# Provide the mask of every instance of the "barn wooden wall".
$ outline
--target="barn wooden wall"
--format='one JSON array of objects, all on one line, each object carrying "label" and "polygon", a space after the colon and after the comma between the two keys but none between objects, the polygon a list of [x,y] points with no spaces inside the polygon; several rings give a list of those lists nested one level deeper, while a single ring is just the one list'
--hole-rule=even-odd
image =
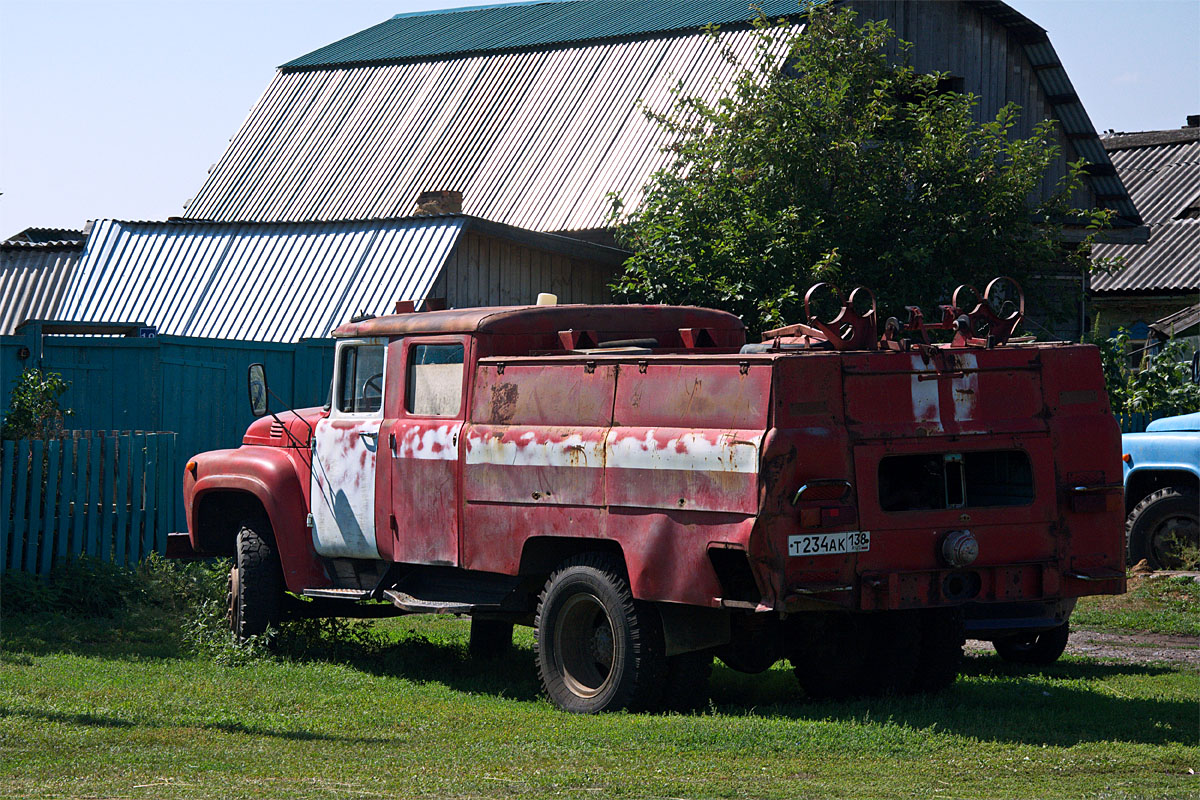
[{"label": "barn wooden wall", "polygon": [[467,307],[497,305],[517,305],[534,303],[539,292],[550,292],[558,295],[559,303],[602,303],[611,301],[607,286],[616,272],[615,267],[529,247],[507,240],[469,231],[465,233],[445,264],[431,292],[430,297],[445,297],[449,307]]},{"label": "barn wooden wall", "polygon": [[[1014,134],[1029,137],[1038,121],[1054,116],[1019,39],[999,22],[966,2],[912,2],[908,0],[851,0],[846,4],[864,18],[887,20],[899,39],[911,42],[910,63],[920,72],[946,72],[963,79],[965,91],[974,93],[980,100],[975,113],[978,121],[992,120],[1006,103],[1014,102],[1021,107],[1021,117]],[[1050,194],[1067,171],[1069,162],[1079,158],[1059,126],[1058,141],[1062,154],[1043,182],[1043,193]],[[1090,192],[1083,188],[1074,199],[1081,206],[1094,205]]]}]

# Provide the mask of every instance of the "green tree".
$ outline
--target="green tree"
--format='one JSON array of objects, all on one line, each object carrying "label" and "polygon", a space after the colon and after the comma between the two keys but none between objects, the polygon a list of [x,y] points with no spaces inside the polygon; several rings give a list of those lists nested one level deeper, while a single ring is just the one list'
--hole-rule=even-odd
[{"label": "green tree", "polygon": [[[919,74],[905,64],[908,44],[898,42],[899,60],[884,54],[895,35],[885,22],[859,22],[852,11],[817,7],[800,33],[760,18],[756,62],[745,66],[728,97],[713,104],[678,94],[669,112],[651,115],[673,135],[674,163],[654,176],[641,205],[618,223],[618,237],[634,254],[612,287],[616,295],[632,301],[694,304],[729,309],[756,331],[803,318],[802,293],[815,281],[830,281],[846,291],[861,284],[876,292],[882,314],[903,315],[903,305],[916,303],[930,310],[963,282],[983,289],[990,277],[1007,274],[1031,289],[1029,278],[1063,266],[1064,253],[1057,240],[1063,219],[1080,214],[1068,201],[1080,181],[1082,165],[1076,165],[1050,198],[1039,200],[1043,179],[1059,155],[1052,122],[1042,121],[1027,140],[1014,135],[1020,109],[1012,103],[983,125],[973,121],[974,95],[940,91],[941,75]],[[1083,268],[1087,248],[1073,257],[1076,269]],[[1091,223],[1105,224],[1105,213],[1092,211]],[[614,218],[620,220],[621,200],[614,197]]]}]

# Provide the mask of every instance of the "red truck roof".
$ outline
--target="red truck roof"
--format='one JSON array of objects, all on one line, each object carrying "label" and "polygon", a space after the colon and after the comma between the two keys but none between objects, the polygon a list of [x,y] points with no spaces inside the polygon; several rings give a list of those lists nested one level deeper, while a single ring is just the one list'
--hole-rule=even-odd
[{"label": "red truck roof", "polygon": [[717,331],[742,332],[746,328],[739,318],[727,312],[698,307],[654,305],[579,305],[483,307],[388,315],[339,326],[333,333],[337,338],[388,336],[423,333],[475,333],[528,334],[573,329],[584,329],[606,334],[618,334],[633,331],[669,330],[681,328],[705,328]]}]

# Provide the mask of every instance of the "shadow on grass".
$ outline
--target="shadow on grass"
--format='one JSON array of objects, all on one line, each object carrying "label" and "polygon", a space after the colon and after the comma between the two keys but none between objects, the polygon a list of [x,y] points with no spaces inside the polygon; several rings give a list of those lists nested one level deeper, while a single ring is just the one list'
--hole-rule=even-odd
[{"label": "shadow on grass", "polygon": [[102,728],[138,729],[143,728],[166,729],[170,728],[211,730],[227,733],[280,738],[295,741],[316,741],[355,744],[384,744],[394,740],[384,737],[361,737],[334,735],[301,730],[290,730],[284,731],[234,722],[222,723],[196,723],[184,722],[174,725],[151,721],[134,721],[116,717],[85,713],[64,713],[27,709],[19,711],[0,706],[0,717],[18,717],[32,720]]},{"label": "shadow on grass", "polygon": [[[868,698],[837,702],[807,701],[785,663],[759,675],[743,675],[718,663],[712,679],[712,709],[724,716],[782,717],[810,721],[850,721],[868,725],[885,721],[918,729],[929,729],[990,741],[1061,746],[1109,740],[1154,744],[1195,744],[1195,704],[1185,683],[1194,677],[1165,666],[1065,661],[1041,668],[1010,664],[990,655],[966,659],[959,682],[935,695]],[[459,627],[408,630],[362,641],[343,641],[326,635],[307,640],[303,648],[284,647],[276,654],[285,661],[341,664],[371,675],[443,686],[460,692],[533,703],[541,694],[533,657],[528,645],[494,658],[472,658],[466,648],[465,623],[451,622]],[[137,658],[136,649],[32,636],[34,647],[10,648],[11,621],[6,620],[6,659],[18,648],[32,653],[65,652],[96,658]],[[239,725],[213,724],[204,727],[235,732],[296,738],[368,741],[300,732],[263,730]],[[1153,679],[1165,682],[1167,698],[1130,697],[1121,689],[1126,679],[1134,682]],[[156,639],[155,657],[168,657],[168,639]],[[84,716],[83,723],[121,725],[122,721]]]},{"label": "shadow on grass", "polygon": [[[1103,680],[1114,677],[1156,677],[1179,672],[1159,666],[1066,662],[1038,669],[1009,664],[994,657],[969,659],[964,665],[963,679],[939,694],[858,699],[839,702],[807,701],[790,670],[781,665],[757,676],[738,673],[717,662],[712,682],[713,709],[720,715],[778,717],[816,721],[857,721],[864,724],[884,721],[991,741],[1069,746],[1084,742],[1116,740],[1151,744],[1194,743],[1195,701],[1127,697]],[[541,694],[530,649],[516,648],[500,658],[472,659],[461,641],[431,641],[415,633],[377,652],[342,653],[337,661],[374,675],[442,685],[463,692],[532,702]]]},{"label": "shadow on grass", "polygon": [[[997,742],[1070,746],[1085,742],[1120,741],[1149,744],[1195,744],[1195,700],[1130,697],[1102,680],[1113,676],[1152,677],[1181,672],[1158,666],[1062,663],[1040,668],[1023,667],[993,658],[968,659],[958,682],[942,692],[926,695],[861,698],[837,702],[806,700],[789,670],[778,667],[760,675],[742,675],[719,665],[714,672],[713,697],[717,711],[727,715],[783,716],[797,719],[869,723],[887,722]],[[1186,690],[1181,686],[1177,694],[1186,699]]]},{"label": "shadow on grass", "polygon": [[143,660],[157,658],[177,658],[184,654],[176,619],[160,613],[126,613],[113,617],[82,617],[51,611],[6,616],[3,621],[3,635],[0,646],[6,654],[21,653],[36,656],[58,653],[115,660]]}]

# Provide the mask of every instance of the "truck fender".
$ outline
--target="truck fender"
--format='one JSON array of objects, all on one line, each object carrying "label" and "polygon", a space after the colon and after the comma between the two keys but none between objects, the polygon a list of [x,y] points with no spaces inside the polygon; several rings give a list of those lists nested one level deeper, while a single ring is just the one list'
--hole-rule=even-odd
[{"label": "truck fender", "polygon": [[308,588],[329,586],[331,582],[315,550],[306,523],[308,503],[292,453],[279,448],[245,446],[236,450],[213,451],[196,457],[198,479],[186,474],[184,492],[190,543],[196,553],[223,555],[232,554],[239,523],[256,512],[264,514],[270,525],[288,589],[295,592]]}]

